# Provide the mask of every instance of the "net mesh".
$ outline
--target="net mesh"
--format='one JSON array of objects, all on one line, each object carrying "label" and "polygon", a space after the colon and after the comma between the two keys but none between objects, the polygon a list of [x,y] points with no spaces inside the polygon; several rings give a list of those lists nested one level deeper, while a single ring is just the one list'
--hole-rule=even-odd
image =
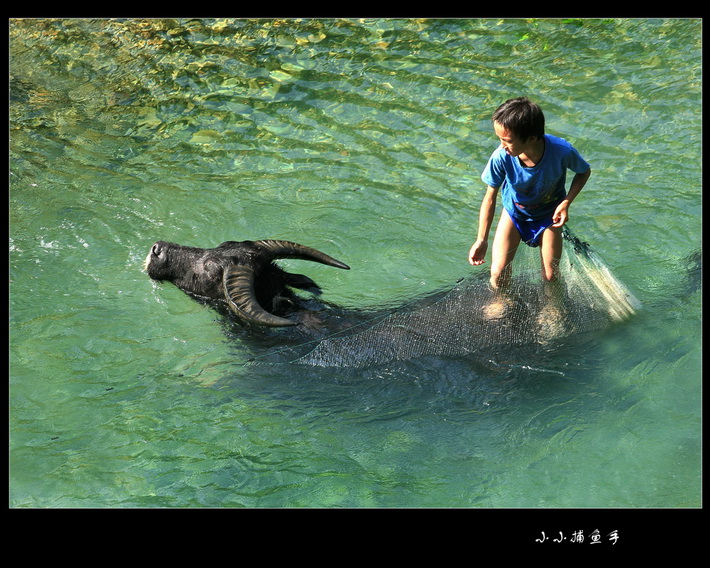
[{"label": "net mesh", "polygon": [[462,356],[499,347],[507,349],[526,344],[545,344],[568,335],[600,329],[614,322],[623,321],[635,313],[640,304],[624,285],[617,280],[599,256],[567,229],[564,234],[568,243],[563,250],[558,287],[553,293],[542,282],[538,250],[523,246],[516,254],[512,283],[504,295],[496,294],[488,284],[488,273],[484,271],[461,281],[453,287],[389,312],[385,312],[315,342],[280,350],[279,354],[290,363],[332,367],[361,367],[425,356]]}]

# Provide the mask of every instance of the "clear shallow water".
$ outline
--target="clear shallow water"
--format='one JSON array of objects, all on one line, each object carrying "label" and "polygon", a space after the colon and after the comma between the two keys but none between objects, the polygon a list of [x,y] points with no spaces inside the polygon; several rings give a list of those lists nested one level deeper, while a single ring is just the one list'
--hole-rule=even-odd
[{"label": "clear shallow water", "polygon": [[[700,20],[487,20],[145,21],[11,21],[10,240],[10,504],[15,507],[695,507],[700,506],[700,293],[687,276],[685,257],[700,249]],[[571,139],[592,165],[594,176],[573,208],[571,224],[643,302],[645,310],[628,323],[521,362],[496,355],[486,360],[420,360],[363,370],[247,365],[244,344],[210,311],[171,287],[153,285],[141,269],[151,242],[161,239],[202,247],[228,240],[283,237],[317,247],[353,266],[349,273],[312,265],[306,272],[323,286],[328,300],[350,307],[395,304],[472,274],[465,258],[475,231],[482,189],[479,174],[496,143],[488,118],[500,101],[526,93],[544,106],[549,132]]]}]

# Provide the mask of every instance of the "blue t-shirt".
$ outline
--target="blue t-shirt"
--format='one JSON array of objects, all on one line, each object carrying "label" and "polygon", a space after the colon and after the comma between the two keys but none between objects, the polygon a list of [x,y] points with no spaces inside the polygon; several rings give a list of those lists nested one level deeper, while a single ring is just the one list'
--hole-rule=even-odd
[{"label": "blue t-shirt", "polygon": [[566,195],[565,183],[567,168],[576,173],[583,173],[589,170],[590,166],[570,143],[561,138],[546,134],[544,138],[545,145],[543,157],[534,167],[525,167],[517,157],[511,156],[500,146],[491,156],[481,176],[482,181],[487,185],[501,190],[503,205],[510,215],[521,220],[540,219],[551,215],[558,204]]}]

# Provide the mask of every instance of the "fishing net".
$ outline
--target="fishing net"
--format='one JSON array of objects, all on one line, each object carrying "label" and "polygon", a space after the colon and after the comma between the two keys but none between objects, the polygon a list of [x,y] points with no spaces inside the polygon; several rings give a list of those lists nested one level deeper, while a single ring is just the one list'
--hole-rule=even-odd
[{"label": "fishing net", "polygon": [[617,280],[602,260],[590,247],[565,228],[564,237],[566,241],[560,266],[561,279],[553,290],[542,282],[538,249],[522,246],[516,255],[512,283],[503,296],[497,293],[489,286],[487,269],[460,281],[454,286],[390,311],[384,311],[319,340],[279,350],[280,357],[290,363],[331,367],[362,367],[426,356],[461,356],[493,349],[507,349],[528,344],[544,344],[569,335],[600,329],[614,322],[622,321],[633,315],[641,305],[622,283]]}]

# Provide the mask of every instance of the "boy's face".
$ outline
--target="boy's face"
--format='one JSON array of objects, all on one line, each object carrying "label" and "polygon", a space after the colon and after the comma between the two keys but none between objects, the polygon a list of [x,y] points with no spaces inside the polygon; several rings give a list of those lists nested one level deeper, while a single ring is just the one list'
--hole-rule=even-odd
[{"label": "boy's face", "polygon": [[505,151],[510,155],[514,157],[518,156],[526,151],[530,147],[530,143],[537,139],[535,137],[531,138],[524,142],[519,137],[508,130],[498,123],[494,121],[493,123],[496,136],[498,136]]}]

